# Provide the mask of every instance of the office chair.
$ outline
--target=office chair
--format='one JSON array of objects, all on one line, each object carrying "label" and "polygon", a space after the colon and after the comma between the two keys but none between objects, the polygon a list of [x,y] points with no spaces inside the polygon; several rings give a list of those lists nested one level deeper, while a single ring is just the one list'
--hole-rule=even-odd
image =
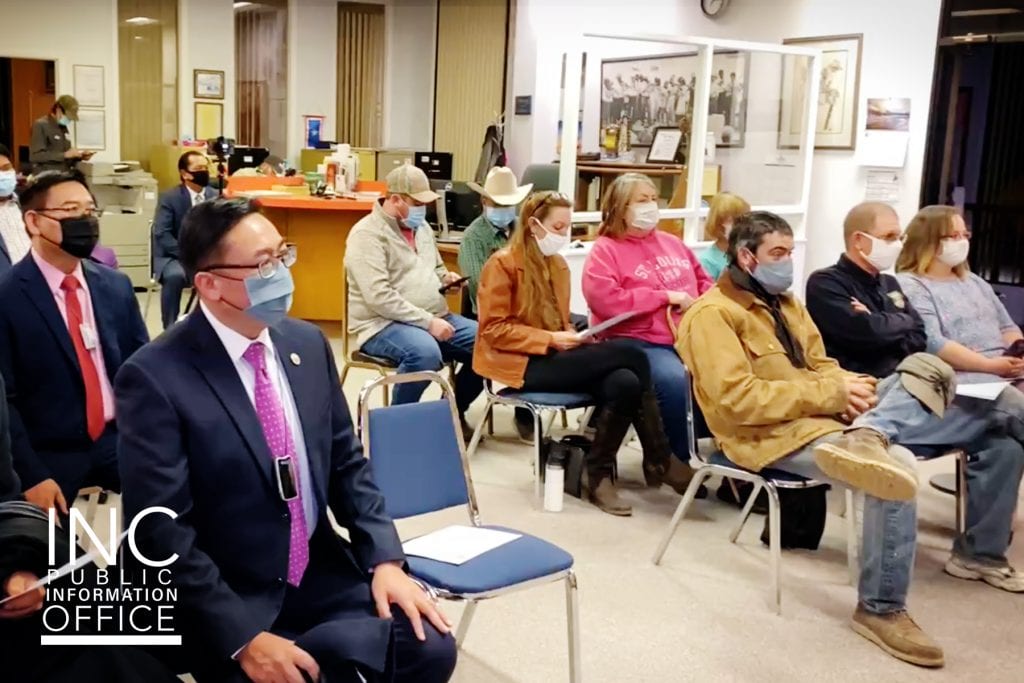
[{"label": "office chair", "polygon": [[[478,602],[530,587],[559,581],[565,584],[568,635],[569,679],[574,683],[581,681],[580,644],[577,585],[572,554],[542,539],[512,529],[482,524],[451,386],[437,372],[421,372],[404,375],[384,376],[366,383],[360,393],[358,403],[358,431],[366,456],[372,463],[375,481],[385,498],[387,511],[393,519],[402,519],[466,505],[470,526],[519,533],[519,538],[458,565],[412,556],[408,560],[411,575],[424,582],[443,599],[466,602],[466,606],[456,631],[456,643],[462,647]],[[377,388],[386,390],[389,385],[430,380],[441,387],[442,399],[373,409],[369,409],[368,398]]]},{"label": "office chair", "polygon": [[521,184],[525,185],[533,183],[533,192],[548,190],[556,192],[559,188],[559,164],[532,164],[527,166],[523,173],[521,180]]}]

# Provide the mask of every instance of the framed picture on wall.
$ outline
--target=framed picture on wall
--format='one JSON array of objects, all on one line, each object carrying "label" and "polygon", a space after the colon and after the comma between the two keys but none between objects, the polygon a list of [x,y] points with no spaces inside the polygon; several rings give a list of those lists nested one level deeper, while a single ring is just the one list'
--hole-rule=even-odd
[{"label": "framed picture on wall", "polygon": [[81,107],[105,107],[104,66],[78,65],[73,65],[73,79],[74,95]]},{"label": "framed picture on wall", "polygon": [[195,102],[194,106],[195,126],[195,139],[202,141],[216,138],[222,135],[223,125],[223,105],[219,103],[203,102]]},{"label": "framed picture on wall", "polygon": [[225,71],[194,69],[194,97],[208,99],[224,99],[225,95]]},{"label": "framed picture on wall", "polygon": [[[815,149],[854,150],[856,138],[861,55],[863,34],[846,35],[784,39],[784,44],[818,48],[822,50],[820,73],[816,74],[820,84],[818,101],[817,124],[815,134]],[[779,148],[798,148],[804,125],[803,117],[806,103],[808,79],[813,76],[808,73],[810,62],[809,58],[785,57],[783,68],[779,131]]]},{"label": "framed picture on wall", "polygon": [[74,122],[74,147],[83,150],[100,151],[105,149],[105,112],[101,109],[88,109],[80,108],[78,112],[78,120]]},{"label": "framed picture on wall", "polygon": [[[682,122],[691,121],[699,60],[697,53],[691,53],[604,60],[601,64],[601,130],[625,117],[629,122],[633,146],[646,147],[651,145],[656,129],[664,127],[680,127]],[[715,133],[718,147],[743,147],[745,142],[749,75],[749,52],[714,52],[712,59],[712,76],[708,101],[708,130]]]},{"label": "framed picture on wall", "polygon": [[325,117],[321,115],[303,115],[304,125],[304,139],[306,148],[313,149],[317,148],[322,138]]}]

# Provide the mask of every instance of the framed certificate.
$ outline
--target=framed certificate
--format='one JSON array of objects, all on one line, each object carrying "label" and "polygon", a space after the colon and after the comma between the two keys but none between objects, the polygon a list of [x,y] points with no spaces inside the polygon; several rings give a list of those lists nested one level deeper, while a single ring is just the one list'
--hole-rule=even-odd
[{"label": "framed certificate", "polygon": [[104,66],[78,65],[73,65],[73,74],[74,95],[81,107],[105,107]]},{"label": "framed certificate", "polygon": [[648,163],[677,163],[677,156],[683,136],[683,131],[676,127],[661,127],[654,130],[646,161]]},{"label": "framed certificate", "polygon": [[74,144],[78,149],[96,151],[105,149],[105,110],[85,109],[79,109],[78,120],[74,122]]},{"label": "framed certificate", "polygon": [[195,139],[203,141],[216,138],[222,135],[223,125],[223,105],[219,103],[203,102],[194,102],[195,111],[194,115],[195,121]]}]

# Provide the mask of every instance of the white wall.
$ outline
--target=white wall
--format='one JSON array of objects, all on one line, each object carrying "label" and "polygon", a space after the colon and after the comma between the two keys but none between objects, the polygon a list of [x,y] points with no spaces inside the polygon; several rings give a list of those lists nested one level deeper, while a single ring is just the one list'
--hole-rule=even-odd
[{"label": "white wall", "polygon": [[104,66],[105,85],[106,149],[95,156],[96,160],[118,160],[120,156],[120,142],[119,119],[120,107],[118,83],[117,10],[116,0],[76,0],[72,2],[29,2],[22,0],[0,0],[0,56],[7,57],[56,60],[56,95],[73,93],[73,64]]},{"label": "white wall", "polygon": [[[623,13],[620,0],[561,0],[518,0],[515,30],[514,69],[508,107],[517,95],[534,95],[533,116],[513,116],[505,135],[511,163],[520,172],[529,162],[548,163],[555,152],[561,55],[565,48],[566,29],[611,34],[642,33],[683,36],[704,36],[777,43],[784,38],[864,33],[859,100],[858,128],[863,131],[866,97],[911,97],[910,146],[906,167],[902,174],[902,195],[895,208],[906,223],[918,208],[940,0],[865,0],[855,3],[842,0],[733,0],[722,18],[712,21],[702,14],[698,1],[645,0],[642,11]],[[854,151],[821,151],[815,153],[809,210],[805,222],[808,245],[807,272],[833,262],[842,249],[842,220],[847,210],[863,199],[866,172],[854,162]],[[601,55],[588,53],[588,72]]]},{"label": "white wall", "polygon": [[437,16],[437,0],[388,0],[386,12],[387,51],[385,80],[384,147],[399,149],[432,150]]},{"label": "white wall", "polygon": [[234,137],[236,133],[236,97],[234,57],[234,13],[232,0],[179,0],[178,33],[179,38],[178,61],[179,138],[189,137],[195,138],[193,69],[221,70],[225,72],[225,99],[220,101],[223,105],[223,132],[225,137]]},{"label": "white wall", "polygon": [[335,139],[337,93],[337,43],[338,21],[337,0],[292,0],[289,7],[288,54],[289,117],[288,124],[287,153],[293,165],[298,165],[300,151],[305,145],[304,115],[324,115],[324,139]]}]

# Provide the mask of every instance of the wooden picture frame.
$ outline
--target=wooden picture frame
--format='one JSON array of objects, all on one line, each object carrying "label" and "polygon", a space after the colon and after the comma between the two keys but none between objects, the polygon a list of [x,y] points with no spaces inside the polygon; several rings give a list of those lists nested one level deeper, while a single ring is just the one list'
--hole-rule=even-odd
[{"label": "wooden picture frame", "polygon": [[201,141],[217,138],[223,134],[223,103],[196,101],[194,105],[194,117],[195,139]]},{"label": "wooden picture frame", "polygon": [[104,67],[99,65],[76,65],[72,66],[73,74],[73,88],[74,96],[80,107],[92,107],[101,108],[105,106],[105,94]]},{"label": "wooden picture frame", "polygon": [[199,99],[225,99],[225,72],[221,70],[194,69],[194,98]]},{"label": "wooden picture frame", "polygon": [[[783,39],[783,44],[820,48],[823,53],[820,73],[815,76],[820,79],[821,87],[818,103],[819,108],[814,148],[824,150],[855,150],[858,129],[859,95],[863,41],[863,34],[839,35]],[[783,62],[779,120],[779,148],[788,149],[798,148],[803,135],[803,113],[806,99],[809,58],[786,55]]]}]

